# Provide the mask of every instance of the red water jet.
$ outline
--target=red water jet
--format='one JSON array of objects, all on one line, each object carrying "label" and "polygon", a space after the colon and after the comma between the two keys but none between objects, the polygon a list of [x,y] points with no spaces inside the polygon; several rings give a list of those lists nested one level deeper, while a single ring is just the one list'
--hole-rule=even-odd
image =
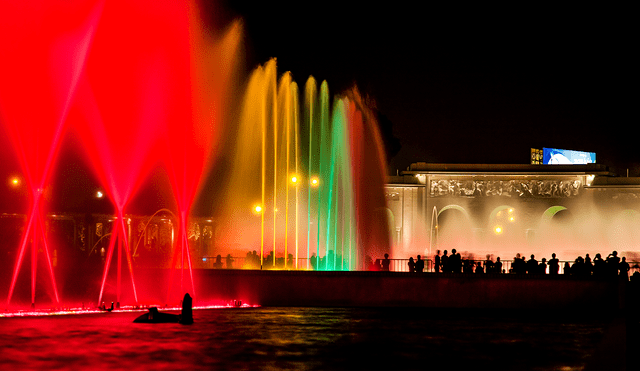
[{"label": "red water jet", "polygon": [[3,57],[0,61],[0,112],[16,150],[30,193],[30,205],[7,300],[9,306],[29,239],[32,241],[31,301],[35,304],[36,268],[38,239],[42,241],[56,304],[59,300],[55,278],[43,225],[43,193],[47,186],[53,163],[57,155],[66,117],[79,78],[85,66],[86,55],[93,36],[97,20],[101,10],[101,3],[90,1],[67,2],[62,4],[41,1],[36,3],[32,2],[5,2],[0,13],[0,34],[12,36],[0,38],[0,51]]},{"label": "red water jet", "polygon": [[[387,173],[384,147],[375,117],[357,90],[353,89],[347,94],[351,104],[348,105],[347,114],[350,127],[350,143],[352,163],[352,176],[354,180],[355,206],[358,234],[358,245],[364,249],[365,253],[371,256],[381,256],[386,253],[390,253],[389,230],[386,211],[386,202],[384,192],[385,177]],[[360,269],[368,269],[368,267],[360,267]]]}]

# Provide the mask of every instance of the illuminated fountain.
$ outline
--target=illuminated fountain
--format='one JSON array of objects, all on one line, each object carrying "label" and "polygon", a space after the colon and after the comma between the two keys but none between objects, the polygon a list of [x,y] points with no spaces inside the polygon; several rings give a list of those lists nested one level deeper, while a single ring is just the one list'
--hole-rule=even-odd
[{"label": "illuminated fountain", "polygon": [[[215,213],[229,216],[228,223],[241,226],[246,221],[232,217],[238,214],[250,215],[250,204],[260,218],[251,217],[249,233],[241,228],[237,231],[250,241],[241,248],[260,245],[261,265],[274,268],[281,259],[285,269],[361,270],[366,255],[378,256],[389,250],[383,190],[385,162],[376,123],[366,103],[355,89],[332,99],[326,81],[318,87],[313,77],[308,80],[302,93],[288,72],[278,78],[275,59],[258,69],[251,75],[239,124],[224,121],[230,106],[240,28],[236,21],[220,39],[213,39],[202,27],[195,5],[179,2],[86,1],[72,6],[43,3],[35,15],[21,5],[6,10],[0,19],[1,32],[17,36],[1,40],[0,50],[13,58],[3,58],[1,67],[0,112],[13,141],[30,193],[30,204],[7,296],[7,307],[11,303],[25,255],[31,249],[31,304],[35,306],[38,251],[43,251],[55,307],[61,303],[52,248],[45,231],[46,195],[62,138],[69,133],[83,147],[81,151],[114,208],[110,238],[95,295],[98,305],[109,296],[119,303],[143,304],[152,300],[171,302],[187,290],[197,299],[188,236],[188,217],[206,176],[237,133],[232,150],[235,167],[227,201]],[[131,219],[126,213],[145,180],[159,168],[165,173],[172,197],[161,206],[174,215],[176,229],[172,247],[169,283],[160,288],[137,283],[131,243]],[[180,280],[173,279],[175,269],[180,268]],[[229,242],[239,236],[226,233]],[[251,199],[246,206],[237,200]]]},{"label": "illuminated fountain", "polygon": [[377,256],[387,252],[389,247],[384,206],[384,196],[382,190],[385,168],[380,137],[373,117],[356,90],[331,100],[327,83],[323,82],[319,89],[313,76],[306,81],[303,96],[304,105],[299,102],[299,90],[290,73],[285,73],[278,78],[275,58],[254,71],[247,86],[242,114],[235,147],[234,175],[229,198],[247,203],[246,211],[253,200],[253,212],[260,217],[259,222],[243,221],[241,215],[230,219],[241,226],[242,236],[226,235],[229,239],[241,241],[248,249],[259,241],[260,265],[271,269],[277,265],[284,269],[361,270],[366,255]]},{"label": "illuminated fountain", "polygon": [[[31,9],[21,6],[9,7],[1,19],[3,34],[13,34],[16,38],[3,38],[1,46],[4,55],[2,69],[3,84],[0,94],[1,114],[12,136],[31,195],[31,204],[7,299],[10,303],[25,253],[31,239],[32,261],[32,306],[35,301],[37,253],[40,242],[44,248],[55,304],[60,302],[50,251],[43,227],[43,200],[64,130],[70,128],[83,144],[91,166],[116,209],[97,302],[102,302],[114,252],[117,256],[116,301],[121,302],[122,254],[126,258],[133,295],[125,300],[137,303],[141,300],[135,281],[129,240],[130,230],[124,210],[151,170],[162,163],[170,181],[178,217],[177,244],[172,253],[173,269],[179,257],[181,271],[179,298],[185,288],[195,293],[193,276],[189,273],[189,287],[183,287],[185,270],[191,271],[191,260],[186,233],[187,218],[203,177],[215,159],[228,92],[240,30],[236,22],[222,40],[213,40],[202,30],[195,4],[178,2],[137,2],[133,4],[123,1],[87,2],[65,6],[44,3]],[[166,290],[166,301],[170,300],[170,283]]]},{"label": "illuminated fountain", "polygon": [[0,31],[4,35],[12,35],[12,37],[2,37],[0,43],[4,56],[0,70],[3,87],[0,91],[0,106],[2,117],[17,152],[30,194],[30,205],[7,298],[7,306],[11,300],[26,251],[31,241],[31,305],[35,306],[37,257],[40,240],[43,248],[53,293],[52,298],[56,304],[60,301],[51,259],[50,247],[44,232],[43,223],[44,212],[43,193],[48,190],[50,176],[59,147],[67,116],[80,77],[85,67],[86,56],[93,37],[101,6],[86,4],[75,6],[70,4],[56,5],[45,2],[28,9],[29,18],[23,15],[27,10],[17,6],[3,8]]}]

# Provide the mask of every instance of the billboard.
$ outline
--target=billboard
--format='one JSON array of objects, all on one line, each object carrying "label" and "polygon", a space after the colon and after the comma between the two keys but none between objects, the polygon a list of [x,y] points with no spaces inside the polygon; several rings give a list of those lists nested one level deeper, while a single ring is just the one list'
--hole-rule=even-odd
[{"label": "billboard", "polygon": [[566,164],[572,164],[576,165],[587,164],[596,162],[596,154],[593,152],[586,152],[552,148],[543,148],[542,163],[554,165],[559,164],[565,165]]}]

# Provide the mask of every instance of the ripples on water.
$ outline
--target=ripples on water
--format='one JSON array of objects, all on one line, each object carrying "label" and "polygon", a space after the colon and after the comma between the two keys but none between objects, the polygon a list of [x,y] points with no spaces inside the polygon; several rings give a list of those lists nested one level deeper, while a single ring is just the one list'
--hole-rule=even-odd
[{"label": "ripples on water", "polygon": [[545,318],[525,318],[478,314],[471,311],[451,312],[423,309],[281,308],[194,310],[195,325],[189,326],[174,324],[133,324],[138,313],[115,313],[29,318],[0,318],[0,361],[3,369],[58,369],[62,368],[83,369],[313,369],[406,369],[579,370],[602,339],[606,324],[605,320],[564,320]]}]

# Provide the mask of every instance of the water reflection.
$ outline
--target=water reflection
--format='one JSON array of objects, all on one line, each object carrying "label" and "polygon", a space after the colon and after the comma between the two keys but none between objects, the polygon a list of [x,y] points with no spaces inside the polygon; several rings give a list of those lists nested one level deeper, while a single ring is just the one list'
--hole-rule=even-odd
[{"label": "water reflection", "polygon": [[364,368],[415,369],[471,368],[481,364],[491,364],[493,369],[581,369],[602,338],[608,321],[598,319],[507,316],[482,313],[437,311],[424,309],[284,308],[249,308],[200,310],[194,312],[195,323],[192,327],[173,324],[133,324],[136,313],[118,313],[38,318],[0,318],[0,344],[3,364],[12,369],[29,368],[77,368],[152,369],[167,368],[212,369],[360,369]]}]

